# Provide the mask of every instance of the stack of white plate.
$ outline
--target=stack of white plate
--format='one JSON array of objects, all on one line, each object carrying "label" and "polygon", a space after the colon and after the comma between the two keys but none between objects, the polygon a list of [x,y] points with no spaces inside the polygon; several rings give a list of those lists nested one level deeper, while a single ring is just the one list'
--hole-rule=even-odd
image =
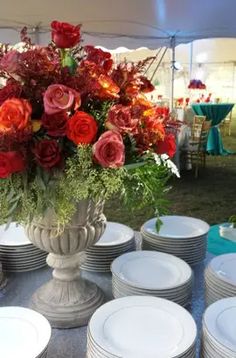
[{"label": "stack of white plate", "polygon": [[100,307],[93,315],[88,325],[87,342],[87,358],[123,357],[134,358],[165,358],[170,357],[187,358],[195,358],[195,345],[197,332],[196,325],[191,315],[182,307],[170,301],[161,298],[146,296],[130,296],[113,300]]},{"label": "stack of white plate", "polygon": [[192,293],[192,271],[189,265],[182,260],[172,255],[150,251],[136,251],[134,252],[126,253],[114,260],[111,266],[112,276],[112,284],[113,294],[115,298],[136,295],[147,295],[165,298],[175,302],[183,306],[186,306],[191,303]]},{"label": "stack of white plate", "polygon": [[0,290],[2,288],[4,284],[3,284],[5,280],[4,275],[2,271],[2,265],[0,261]]},{"label": "stack of white plate", "polygon": [[236,356],[236,297],[231,298],[226,298],[218,301],[214,303],[206,309],[203,318],[202,341],[202,351],[201,358],[235,358]]},{"label": "stack of white plate", "polygon": [[48,345],[51,335],[51,328],[49,323],[46,318],[37,312],[30,309],[19,307],[9,306],[11,307],[0,307],[0,349],[2,358],[46,358]]},{"label": "stack of white plate", "polygon": [[125,225],[113,222],[108,222],[104,233],[96,244],[86,250],[86,260],[81,266],[82,269],[89,271],[106,272],[110,272],[110,266],[113,260],[117,257],[126,252],[135,250],[135,245],[134,232],[132,229]]},{"label": "stack of white plate", "polygon": [[231,254],[226,254],[218,256],[212,259],[209,264],[205,270],[205,291],[206,305],[209,305],[218,300],[224,298],[236,296],[236,253]]},{"label": "stack of white plate", "polygon": [[141,228],[142,240],[142,248],[145,250],[154,250],[175,255],[182,259],[191,265],[197,264],[204,260],[206,255],[207,241],[207,236],[209,229],[209,225],[205,222],[196,218],[181,216],[164,216],[160,217],[162,224],[159,233],[156,229],[156,217],[146,222]]},{"label": "stack of white plate", "polygon": [[0,226],[0,260],[4,271],[18,272],[29,271],[37,269],[42,267],[46,265],[46,259],[47,253],[39,249],[32,244],[27,237],[22,226],[12,223],[6,230],[6,225]]}]

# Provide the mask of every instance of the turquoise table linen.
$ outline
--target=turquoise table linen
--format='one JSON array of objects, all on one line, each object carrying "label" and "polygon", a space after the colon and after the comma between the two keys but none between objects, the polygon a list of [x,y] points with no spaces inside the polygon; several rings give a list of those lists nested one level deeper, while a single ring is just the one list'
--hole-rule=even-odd
[{"label": "turquoise table linen", "polygon": [[229,240],[222,238],[219,234],[219,225],[213,225],[212,227],[211,225],[208,235],[208,246],[207,251],[215,255],[219,255],[229,253],[236,253],[236,242],[233,242]]},{"label": "turquoise table linen", "polygon": [[192,107],[194,111],[197,115],[202,115],[206,116],[207,120],[212,120],[212,127],[209,132],[207,144],[207,153],[215,155],[224,155],[231,154],[234,152],[224,149],[222,139],[218,126],[221,122],[233,108],[234,104],[230,103],[215,104],[207,103],[201,103],[197,104],[193,104]]}]

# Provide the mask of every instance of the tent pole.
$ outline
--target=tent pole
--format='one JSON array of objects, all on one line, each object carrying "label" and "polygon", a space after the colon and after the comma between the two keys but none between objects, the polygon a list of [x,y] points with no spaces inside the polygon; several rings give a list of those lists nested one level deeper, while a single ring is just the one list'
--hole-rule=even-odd
[{"label": "tent pole", "polygon": [[35,44],[39,45],[40,41],[40,39],[39,30],[40,30],[38,25],[37,24],[34,28],[34,32]]},{"label": "tent pole", "polygon": [[190,50],[189,57],[190,55],[190,59],[189,63],[190,61],[189,70],[189,80],[193,79],[192,78],[192,74],[193,62],[193,42],[191,42],[190,45]]},{"label": "tent pole", "polygon": [[170,107],[170,111],[173,111],[174,105],[174,88],[175,70],[175,45],[176,41],[175,36],[172,36],[171,39],[170,43],[172,51],[171,71],[171,96]]}]

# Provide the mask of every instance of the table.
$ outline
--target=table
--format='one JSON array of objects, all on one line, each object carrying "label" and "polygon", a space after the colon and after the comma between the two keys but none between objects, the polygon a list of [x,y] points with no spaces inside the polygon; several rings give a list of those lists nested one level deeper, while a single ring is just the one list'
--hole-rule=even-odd
[{"label": "table", "polygon": [[[7,274],[8,279],[8,283],[4,289],[0,291],[0,306],[10,306],[14,305],[19,306],[29,307],[30,303],[30,298],[35,290],[50,278],[51,274],[51,269],[47,267],[35,271],[22,273],[11,273]],[[49,346],[47,358],[86,358],[86,335],[87,327],[81,327],[79,328],[65,330],[53,329],[52,337]],[[205,266],[214,255],[208,254],[207,255],[206,261],[194,267],[194,276],[193,301],[192,308],[189,309],[191,312],[197,324],[199,334],[197,348],[197,357],[199,357],[200,337],[202,314],[204,310],[204,282],[203,273]],[[89,279],[97,284],[104,292],[107,300],[112,300],[111,283],[111,273],[91,273],[83,271],[82,276]]]},{"label": "table", "polygon": [[212,120],[212,127],[209,132],[207,144],[207,153],[215,155],[223,155],[232,154],[232,152],[224,148],[223,145],[222,138],[218,126],[221,122],[233,108],[234,104],[230,103],[222,103],[218,104],[206,103],[201,103],[197,104],[192,104],[192,108],[197,115],[202,115],[206,116],[207,120]]},{"label": "table", "polygon": [[219,228],[220,224],[216,225],[212,225],[208,234],[208,251],[215,255],[225,254],[230,253],[236,253],[236,242],[231,241],[223,238],[219,235]]}]

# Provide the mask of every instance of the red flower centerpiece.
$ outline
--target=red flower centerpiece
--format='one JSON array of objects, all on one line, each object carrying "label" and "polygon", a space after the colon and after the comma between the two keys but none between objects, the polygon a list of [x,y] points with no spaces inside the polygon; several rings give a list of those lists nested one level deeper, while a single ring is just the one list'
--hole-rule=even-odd
[{"label": "red flower centerpiece", "polygon": [[189,89],[196,89],[205,90],[206,88],[206,86],[201,80],[193,79],[191,80],[190,81],[190,82],[188,86]]},{"label": "red flower centerpiece", "polygon": [[[59,223],[64,225],[69,221],[74,212],[77,201],[88,197],[95,198],[98,192],[104,193],[106,199],[113,193],[119,190],[125,191],[126,178],[130,178],[135,174],[125,166],[140,162],[145,170],[145,160],[154,170],[159,171],[161,166],[154,165],[158,145],[161,149],[166,142],[165,133],[169,116],[169,109],[156,106],[147,100],[144,93],[152,91],[154,87],[143,74],[148,61],[143,61],[136,64],[123,62],[115,66],[110,53],[90,46],[81,47],[81,27],[53,20],[52,25],[52,43],[44,47],[33,45],[27,35],[25,29],[22,33],[25,41],[20,52],[8,46],[2,46],[0,53],[0,74],[7,82],[0,90],[0,153],[3,159],[0,165],[1,185],[6,196],[1,198],[3,203],[2,222],[8,221],[7,211],[11,212],[11,217],[17,221],[28,220],[29,216],[44,214],[38,203],[44,201],[44,208],[53,207],[57,214]],[[8,194],[6,188],[9,184],[8,190],[16,190],[17,195],[22,189],[22,197],[12,211],[11,203],[6,200]],[[16,165],[11,165],[11,169],[1,171],[5,164],[4,158],[11,156]],[[83,169],[85,152],[88,173],[96,173],[93,178],[84,175]],[[81,174],[85,191],[77,189],[81,185],[77,180]],[[22,199],[27,191],[28,209]],[[39,186],[39,182],[45,183],[45,191]],[[61,204],[66,205],[65,197],[69,204],[66,210]],[[107,179],[104,183],[102,176],[106,174]],[[22,217],[23,206],[26,216]],[[17,188],[15,182],[22,183]],[[96,182],[96,188],[93,192],[93,186]],[[53,181],[53,186],[46,186]],[[22,158],[20,166],[18,158]],[[60,192],[59,196],[54,194]]]},{"label": "red flower centerpiece", "polygon": [[171,157],[174,152],[174,137],[169,135],[166,131],[169,115],[169,108],[159,108],[147,100],[144,93],[152,91],[154,87],[144,75],[148,60],[134,64],[125,62],[115,65],[110,54],[92,46],[81,47],[81,27],[53,20],[52,25],[52,42],[47,46],[35,46],[27,36],[25,28],[22,32],[24,43],[20,52],[5,45],[0,46],[0,75],[6,83],[0,91],[0,219],[2,223],[12,220],[26,224],[26,230],[31,241],[42,249],[50,252],[47,260],[48,264],[55,268],[54,279],[38,290],[33,299],[33,306],[48,317],[55,327],[71,327],[86,323],[93,312],[102,302],[102,294],[95,285],[82,281],[77,272],[78,264],[82,257],[80,252],[96,242],[105,229],[105,219],[102,213],[104,200],[119,192],[123,194],[127,202],[137,209],[142,205],[148,205],[159,210],[158,204],[165,191],[165,182],[169,178],[170,162],[156,153],[168,153]]}]

